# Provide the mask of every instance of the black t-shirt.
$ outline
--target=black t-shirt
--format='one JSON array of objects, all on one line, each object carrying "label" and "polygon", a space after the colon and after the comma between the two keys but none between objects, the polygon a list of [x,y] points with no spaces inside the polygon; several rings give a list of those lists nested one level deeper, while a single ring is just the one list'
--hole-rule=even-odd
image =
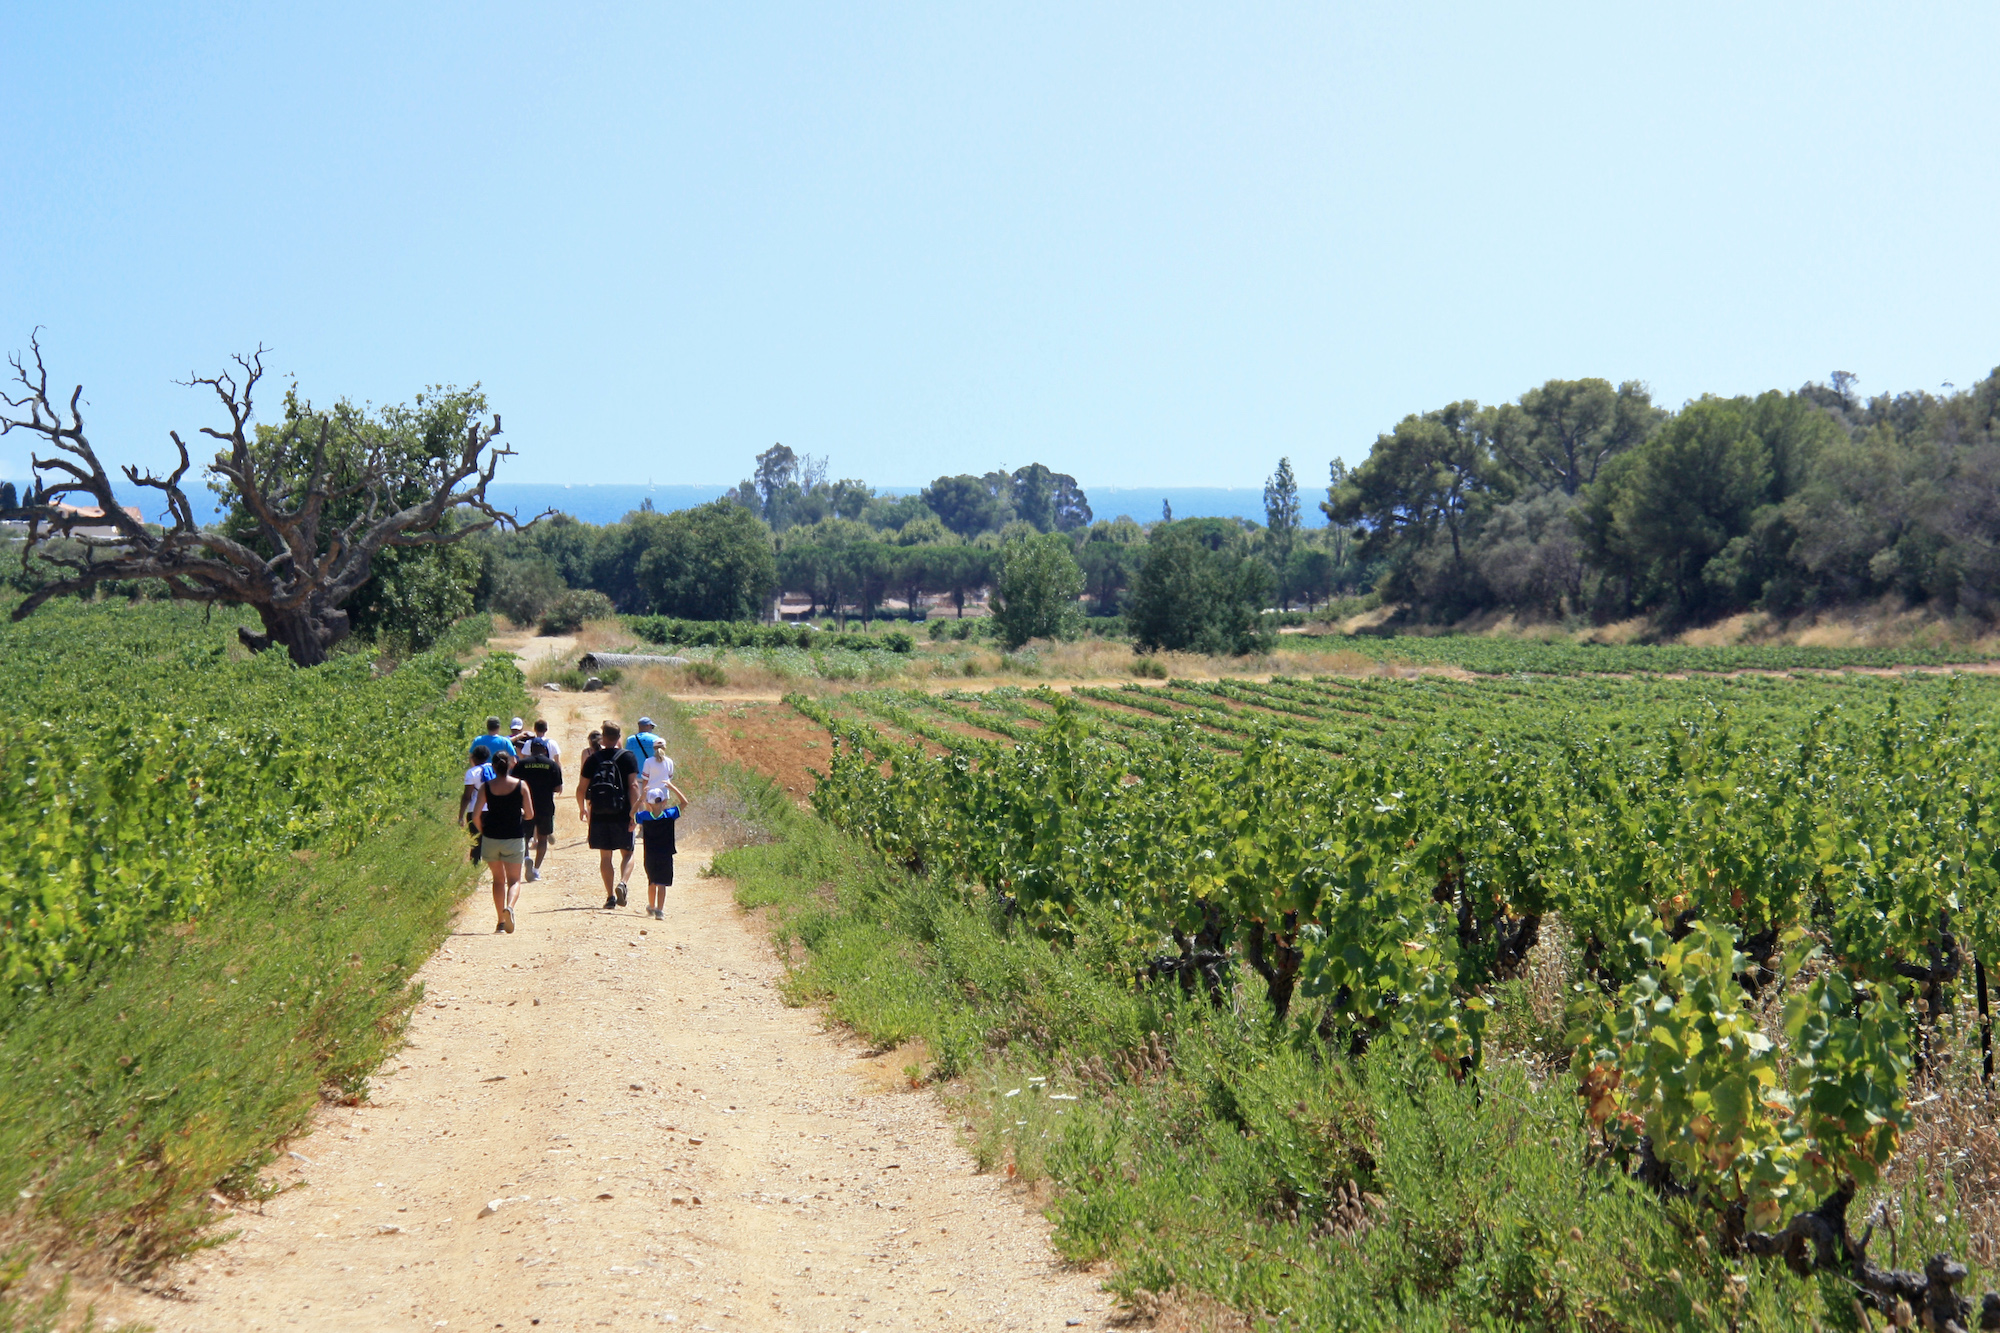
[{"label": "black t-shirt", "polygon": [[638,821],[638,827],[643,843],[645,854],[649,860],[659,857],[672,857],[676,852],[676,833],[677,818],[650,818],[642,816]]},{"label": "black t-shirt", "polygon": [[537,810],[547,808],[554,794],[560,791],[563,785],[563,777],[560,765],[557,761],[544,755],[529,754],[516,761],[511,770],[512,775],[524,781],[534,794]]},{"label": "black t-shirt", "polygon": [[625,750],[601,750],[583,761],[583,780],[592,820],[628,819],[631,813],[630,796],[631,781],[639,772],[636,758]]}]

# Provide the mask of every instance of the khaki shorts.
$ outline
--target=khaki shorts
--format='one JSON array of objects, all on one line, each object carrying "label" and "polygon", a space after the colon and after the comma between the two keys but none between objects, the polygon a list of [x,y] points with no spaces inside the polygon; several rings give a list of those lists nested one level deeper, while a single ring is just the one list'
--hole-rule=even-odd
[{"label": "khaki shorts", "polygon": [[525,838],[497,839],[484,836],[481,841],[481,859],[486,862],[498,862],[508,864],[522,864],[525,859]]}]

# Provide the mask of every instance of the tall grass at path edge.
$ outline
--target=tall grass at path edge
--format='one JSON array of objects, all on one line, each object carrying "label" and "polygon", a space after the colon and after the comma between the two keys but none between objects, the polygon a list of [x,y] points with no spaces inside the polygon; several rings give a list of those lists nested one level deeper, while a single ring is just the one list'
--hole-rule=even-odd
[{"label": "tall grass at path edge", "polygon": [[[293,870],[200,920],[153,936],[135,956],[18,1013],[0,1043],[0,1196],[15,1202],[1,1249],[51,1262],[48,1270],[142,1278],[158,1266],[229,1236],[219,1196],[233,1204],[264,1196],[261,1169],[278,1158],[283,1141],[306,1130],[321,1101],[355,1102],[365,1097],[369,1076],[398,1045],[422,989],[409,979],[441,942],[473,877],[455,814],[454,796],[391,824],[343,858],[295,861]],[[28,1292],[0,1290],[0,1330],[24,1308]]]}]

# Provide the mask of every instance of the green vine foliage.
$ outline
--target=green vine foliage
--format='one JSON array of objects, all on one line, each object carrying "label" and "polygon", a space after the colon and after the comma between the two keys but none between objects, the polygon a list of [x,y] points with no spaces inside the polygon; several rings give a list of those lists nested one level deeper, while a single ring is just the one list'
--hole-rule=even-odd
[{"label": "green vine foliage", "polygon": [[276,653],[247,657],[228,643],[237,618],[172,605],[96,606],[54,603],[30,622],[0,630],[0,653],[10,665],[0,695],[9,724],[0,743],[0,985],[19,998],[76,979],[105,957],[129,951],[144,932],[188,920],[255,884],[287,855],[337,854],[457,781],[459,753],[489,712],[505,712],[520,695],[523,679],[509,660],[492,659],[461,681],[458,659],[446,650],[415,657],[385,673],[359,653],[300,670]]},{"label": "green vine foliage", "polygon": [[[1542,915],[1560,912],[1582,947],[1571,1036],[1584,1104],[1614,1154],[1758,1230],[1876,1179],[1908,1121],[1903,1099],[1932,1001],[1916,1001],[1970,972],[1969,955],[1995,956],[2000,745],[1958,683],[1912,684],[1913,709],[1895,685],[1874,711],[1826,707],[1825,694],[1781,685],[1745,692],[1747,717],[1704,703],[1573,713],[1557,684],[1537,714],[1534,686],[1509,687],[1508,716],[1483,716],[1475,739],[1437,698],[1500,697],[1499,686],[1396,690],[1378,682],[1273,685],[1014,693],[998,699],[873,695],[840,706],[794,701],[833,734],[832,764],[812,799],[819,812],[950,893],[981,894],[1060,947],[1086,909],[1121,922],[1134,959],[1189,967],[1204,958],[1263,973],[1275,1017],[1300,998],[1319,1038],[1356,1047],[1385,1033],[1415,1041],[1457,1076],[1480,1068],[1493,984],[1509,975]],[[1374,700],[1423,729],[1359,728],[1351,720]],[[971,739],[945,722],[1006,734],[1012,743]],[[1254,713],[1233,700],[1272,701]]]},{"label": "green vine foliage", "polygon": [[[1589,1118],[1624,1157],[1636,1157],[1643,1146],[1673,1170],[1674,1179],[1720,1211],[1741,1206],[1751,1228],[1770,1231],[1790,1212],[1815,1206],[1838,1189],[1869,1185],[1888,1162],[1908,1121],[1903,1095],[1910,1067],[1906,1027],[1897,1006],[1837,968],[1824,970],[1786,1002],[1783,1019],[1790,1071],[1781,1073],[1778,1044],[1761,1029],[1741,975],[1756,964],[1737,949],[1735,930],[1703,921],[1676,942],[1648,912],[1635,911],[1627,921],[1630,943],[1649,965],[1606,1006],[1584,1001],[1574,1011],[1583,1022],[1576,1035]],[[1788,976],[1818,950],[1808,945],[1791,949],[1780,970]]]}]

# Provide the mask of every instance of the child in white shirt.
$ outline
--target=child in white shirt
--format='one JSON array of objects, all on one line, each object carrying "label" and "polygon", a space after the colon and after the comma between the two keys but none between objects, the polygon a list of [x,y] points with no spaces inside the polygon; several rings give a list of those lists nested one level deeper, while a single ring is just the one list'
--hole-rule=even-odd
[{"label": "child in white shirt", "polygon": [[649,792],[656,788],[670,788],[676,767],[671,759],[666,756],[665,741],[657,741],[654,745],[654,756],[646,759],[642,771],[641,790]]}]

